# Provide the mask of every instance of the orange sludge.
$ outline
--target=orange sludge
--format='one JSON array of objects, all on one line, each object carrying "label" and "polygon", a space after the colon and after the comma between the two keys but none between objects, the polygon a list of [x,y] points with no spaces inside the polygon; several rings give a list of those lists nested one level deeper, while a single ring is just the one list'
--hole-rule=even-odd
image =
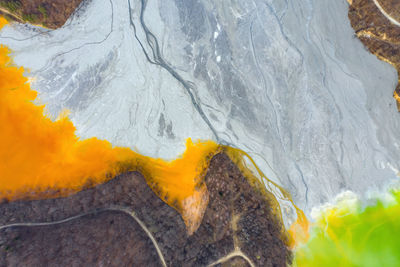
[{"label": "orange sludge", "polygon": [[[0,46],[0,199],[14,200],[24,198],[38,198],[60,196],[79,191],[84,188],[106,182],[121,173],[129,171],[138,171],[143,174],[147,182],[156,194],[168,204],[179,211],[190,235],[198,228],[208,203],[208,193],[204,178],[205,172],[213,155],[221,151],[226,152],[238,166],[253,185],[263,190],[270,190],[266,185],[262,185],[246,167],[243,160],[247,157],[255,164],[252,160],[244,151],[219,145],[213,141],[200,141],[194,142],[189,138],[186,144],[186,150],[182,156],[172,161],[167,161],[144,156],[128,148],[114,147],[107,141],[94,138],[80,140],[75,134],[75,127],[65,114],[54,121],[44,115],[44,106],[38,106],[33,103],[37,96],[36,92],[31,89],[28,80],[24,75],[24,68],[13,65],[8,47]],[[266,197],[271,200],[272,208],[281,221],[279,204],[273,194],[266,192]],[[290,196],[280,187],[279,189],[284,198],[291,201]],[[0,28],[7,23],[4,19],[0,18]],[[268,180],[262,173],[261,181]]]},{"label": "orange sludge", "polygon": [[44,106],[37,106],[32,102],[36,97],[37,93],[31,90],[27,78],[23,76],[24,69],[12,65],[9,56],[9,50],[1,45],[0,50],[0,158],[0,189],[2,197],[12,198],[31,190],[40,190],[69,188],[77,190],[87,183],[89,178],[96,183],[103,182],[107,176],[117,174],[116,162],[126,160],[131,157],[134,153],[127,149],[121,148],[114,148],[107,142],[94,138],[83,141],[79,141],[75,134],[75,128],[72,123],[66,116],[54,122],[43,115]]},{"label": "orange sludge", "polygon": [[2,28],[8,23],[6,19],[2,17],[0,17],[0,30]]},{"label": "orange sludge", "polygon": [[[199,223],[208,200],[207,190],[202,181],[202,176],[212,155],[216,153],[219,147],[215,142],[211,141],[194,143],[188,138],[186,152],[178,159],[171,161],[165,161],[144,156],[127,148],[113,147],[109,142],[93,138],[81,141],[75,134],[75,128],[71,121],[65,116],[54,121],[43,115],[44,106],[37,106],[33,102],[38,94],[31,89],[27,78],[23,76],[24,69],[13,65],[10,57],[8,48],[0,45],[0,198],[11,200],[29,197],[33,198],[50,196],[50,192],[76,192],[89,185],[94,185],[102,183],[123,172],[138,170],[143,173],[152,189],[156,191],[161,198],[179,211],[187,224],[189,232],[194,230],[195,226]],[[5,25],[4,19],[0,19],[0,25]]]}]

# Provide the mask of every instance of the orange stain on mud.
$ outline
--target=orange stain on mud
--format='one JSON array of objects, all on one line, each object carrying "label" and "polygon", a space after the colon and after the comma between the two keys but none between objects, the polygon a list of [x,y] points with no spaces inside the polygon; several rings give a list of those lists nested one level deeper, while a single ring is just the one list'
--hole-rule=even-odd
[{"label": "orange stain on mud", "polygon": [[[218,151],[219,147],[216,143],[211,141],[194,143],[188,138],[186,152],[178,159],[171,161],[165,161],[144,156],[127,148],[113,147],[109,142],[93,138],[81,140],[75,135],[75,127],[67,117],[63,116],[54,121],[44,115],[44,106],[38,106],[33,103],[37,96],[36,92],[30,89],[30,85],[27,78],[23,76],[24,68],[13,65],[8,48],[0,45],[0,198],[11,200],[26,198],[36,198],[60,196],[79,191],[86,187],[104,183],[122,172],[138,170],[142,173],[153,190],[165,201],[179,211],[188,227],[188,232],[193,232],[199,224],[208,201],[208,192],[202,178],[212,156]],[[4,19],[0,17],[0,28],[7,23]]]},{"label": "orange stain on mud", "polygon": [[127,148],[112,148],[110,143],[93,138],[81,142],[75,134],[75,127],[67,117],[63,117],[54,122],[43,115],[44,106],[37,106],[32,102],[38,94],[31,90],[27,78],[23,76],[24,68],[13,66],[9,55],[9,51],[6,47],[0,46],[0,121],[1,125],[0,132],[0,189],[2,197],[13,198],[23,195],[32,189],[42,191],[48,190],[50,188],[54,190],[69,188],[75,190],[80,190],[87,182],[100,183],[118,173],[118,167],[117,162],[122,162],[131,158],[135,154]]},{"label": "orange stain on mud", "polygon": [[[24,68],[13,65],[8,48],[0,45],[0,199],[15,200],[25,198],[31,199],[49,197],[57,197],[80,191],[85,188],[106,182],[121,173],[129,171],[138,171],[144,175],[148,184],[158,196],[181,213],[189,234],[193,233],[199,226],[208,203],[208,193],[204,177],[212,156],[221,151],[227,153],[253,185],[264,193],[270,201],[271,207],[282,223],[280,207],[270,188],[263,182],[269,179],[256,167],[256,176],[244,165],[244,158],[248,158],[256,166],[250,156],[241,150],[219,145],[212,141],[193,142],[188,138],[186,145],[186,150],[182,156],[172,161],[167,161],[144,156],[127,148],[113,147],[109,142],[95,138],[80,140],[75,134],[75,127],[66,115],[54,121],[44,115],[44,106],[38,106],[33,103],[37,96],[36,92],[31,89],[27,78],[23,76]],[[275,184],[283,198],[291,201],[303,223],[305,218],[301,211],[296,207],[287,192]],[[0,17],[0,29],[8,22]]]},{"label": "orange stain on mud", "polygon": [[162,199],[179,210],[190,235],[197,229],[200,224],[208,203],[209,196],[204,179],[210,161],[212,157],[221,150],[220,146],[213,141],[205,141],[193,143],[189,137],[186,144],[186,150],[181,157],[169,162],[159,159],[154,159],[145,157],[139,161],[138,169],[146,178],[149,185],[158,195]]},{"label": "orange stain on mud", "polygon": [[0,17],[0,30],[2,28],[8,23],[6,19],[2,17]]},{"label": "orange stain on mud", "polygon": [[297,220],[290,226],[289,233],[290,238],[289,241],[289,246],[292,250],[293,249],[297,248],[299,245],[304,244],[309,240],[310,236],[309,229],[310,231],[310,223],[307,219],[303,212],[301,211],[298,215]]}]

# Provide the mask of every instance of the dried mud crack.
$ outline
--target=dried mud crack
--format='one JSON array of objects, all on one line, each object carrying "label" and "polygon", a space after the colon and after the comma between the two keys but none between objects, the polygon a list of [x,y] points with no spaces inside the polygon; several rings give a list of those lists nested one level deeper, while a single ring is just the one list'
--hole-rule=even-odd
[{"label": "dried mud crack", "polygon": [[221,153],[212,158],[205,180],[210,194],[210,200],[199,229],[192,235],[188,235],[183,221],[178,212],[159,199],[147,185],[142,175],[136,172],[125,173],[102,185],[62,198],[4,203],[0,205],[0,266],[40,266],[49,265],[76,266],[87,265],[126,266],[130,265],[139,266],[286,266],[291,260],[291,254],[282,238],[278,221],[272,214],[268,203],[262,194],[252,188],[245,177],[228,157]]},{"label": "dried mud crack", "polygon": [[[372,54],[376,55],[380,59],[393,65],[400,74],[400,2],[396,0],[348,0],[350,5],[348,15],[352,26],[355,31],[356,35]],[[397,102],[397,107],[400,112],[400,81],[395,90],[393,95]]]}]

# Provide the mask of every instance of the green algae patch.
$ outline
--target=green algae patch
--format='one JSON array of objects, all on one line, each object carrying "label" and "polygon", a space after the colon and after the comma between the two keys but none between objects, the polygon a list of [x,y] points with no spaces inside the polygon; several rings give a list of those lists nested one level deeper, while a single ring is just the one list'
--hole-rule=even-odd
[{"label": "green algae patch", "polygon": [[338,202],[336,205],[328,207],[319,215],[317,220],[310,233],[311,237],[307,243],[298,247],[295,253],[294,266],[361,266],[365,267],[386,266],[400,266],[400,191],[393,191],[388,194],[389,201],[378,200],[376,204],[363,208],[357,199],[346,199]]}]

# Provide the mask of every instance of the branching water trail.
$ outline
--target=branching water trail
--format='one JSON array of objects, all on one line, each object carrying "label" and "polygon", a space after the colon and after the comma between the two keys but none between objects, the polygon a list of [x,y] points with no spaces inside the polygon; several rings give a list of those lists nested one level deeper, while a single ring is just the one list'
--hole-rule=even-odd
[{"label": "branching water trail", "polygon": [[198,102],[199,102],[194,92],[196,88],[195,84],[189,81],[184,80],[164,59],[161,54],[159,45],[158,40],[154,34],[150,31],[146,24],[144,20],[144,14],[147,4],[147,0],[140,0],[141,4],[139,19],[140,20],[140,24],[146,36],[146,40],[151,49],[152,58],[150,57],[143,44],[137,36],[136,27],[132,19],[132,12],[130,0],[128,0],[129,14],[130,24],[134,31],[135,38],[139,43],[144,53],[147,60],[152,64],[158,65],[164,69],[174,77],[184,88],[189,95],[192,103],[196,110],[212,132],[218,143],[226,144],[227,142],[219,137],[219,136],[213,125],[211,123]]}]

